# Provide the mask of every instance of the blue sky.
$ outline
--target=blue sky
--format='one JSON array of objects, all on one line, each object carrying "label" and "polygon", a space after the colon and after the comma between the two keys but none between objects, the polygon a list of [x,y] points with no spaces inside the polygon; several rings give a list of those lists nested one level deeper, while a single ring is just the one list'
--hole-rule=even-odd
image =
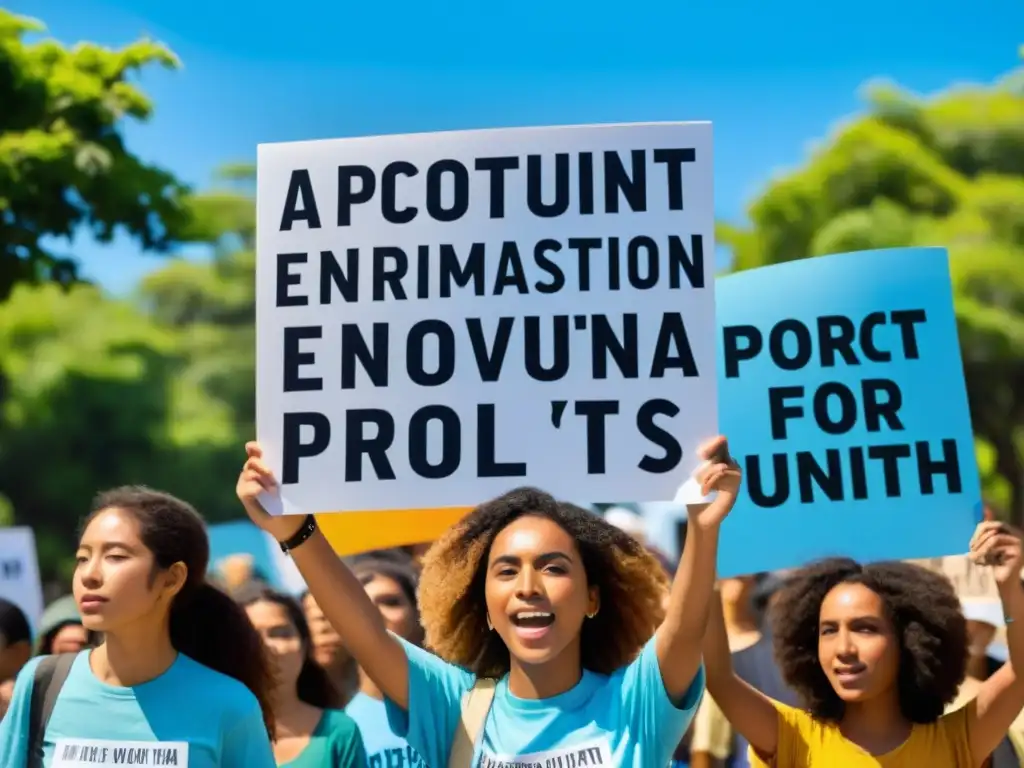
[{"label": "blue sky", "polygon": [[[748,202],[774,172],[799,163],[811,142],[825,137],[835,122],[860,108],[859,87],[876,76],[894,80],[914,91],[929,92],[956,82],[987,82],[1018,65],[1017,46],[1024,41],[1024,5],[1018,0],[983,0],[973,7],[961,0],[865,0],[843,4],[806,0],[632,0],[616,3],[594,0],[416,3],[406,0],[360,4],[318,0],[271,4],[261,0],[8,0],[3,6],[46,22],[52,35],[68,44],[84,38],[117,47],[145,34],[167,43],[184,61],[180,72],[149,71],[141,79],[158,108],[152,122],[127,127],[130,146],[143,157],[173,170],[187,182],[204,187],[221,162],[253,159],[259,142],[510,125],[710,119],[715,123],[716,205],[719,218],[741,218]],[[104,248],[81,238],[67,248],[82,260],[85,272],[115,292],[125,291],[162,262],[122,240]]]}]

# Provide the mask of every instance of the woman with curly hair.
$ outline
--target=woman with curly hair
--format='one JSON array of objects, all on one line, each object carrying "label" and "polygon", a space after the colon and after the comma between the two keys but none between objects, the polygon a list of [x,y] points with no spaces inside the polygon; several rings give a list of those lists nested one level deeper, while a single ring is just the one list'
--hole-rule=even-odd
[{"label": "woman with curly hair", "polygon": [[969,544],[972,560],[992,566],[1008,624],[1009,663],[982,684],[975,699],[962,708],[944,715],[964,678],[967,653],[966,624],[958,597],[947,578],[910,563],[895,562],[862,565],[845,558],[828,559],[799,570],[785,583],[772,610],[776,655],[786,682],[799,694],[805,709],[786,706],[764,695],[738,678],[732,670],[720,604],[713,608],[704,647],[708,690],[732,724],[749,741],[752,765],[785,768],[867,768],[874,765],[889,768],[967,768],[984,766],[1024,704],[1024,676],[1016,676],[1015,664],[1024,664],[1024,590],[1021,583],[1021,541],[1018,535],[999,522],[983,522]]},{"label": "woman with curly hair", "polygon": [[712,595],[719,528],[735,501],[741,475],[722,437],[705,447],[698,479],[704,494],[718,493],[714,501],[689,508],[689,533],[668,601],[663,601],[668,583],[663,571],[641,543],[593,514],[534,489],[518,489],[479,506],[434,545],[424,560],[419,595],[428,651],[389,633],[379,611],[349,567],[338,559],[310,516],[297,528],[294,518],[268,516],[257,499],[276,488],[257,444],[252,444],[236,490],[250,517],[290,550],[310,589],[360,665],[384,695],[391,724],[432,768],[511,764],[600,765],[642,768],[665,766],[684,733],[702,696],[701,645]]}]

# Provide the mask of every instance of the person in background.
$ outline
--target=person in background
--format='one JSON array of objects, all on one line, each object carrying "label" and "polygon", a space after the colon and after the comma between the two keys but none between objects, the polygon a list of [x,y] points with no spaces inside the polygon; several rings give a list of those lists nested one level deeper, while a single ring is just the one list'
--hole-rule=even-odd
[{"label": "person in background", "polygon": [[30,624],[23,611],[12,601],[0,598],[0,683],[16,677],[32,656],[32,640]]},{"label": "person in background", "polygon": [[278,766],[290,768],[366,768],[367,762],[363,741],[355,722],[340,709],[339,696],[324,669],[315,662],[310,631],[300,605],[290,597],[253,584],[248,593],[238,593],[248,616],[269,650],[275,673],[275,684],[271,697],[275,726],[274,755]]},{"label": "person in background", "polygon": [[8,709],[14,691],[15,679],[12,678],[0,683],[0,721],[2,721]]},{"label": "person in background", "polygon": [[414,544],[401,548],[411,556],[417,567],[421,567],[422,565],[423,559],[431,547],[433,542],[423,542]]},{"label": "person in background", "polygon": [[300,599],[311,634],[315,660],[326,672],[339,696],[339,706],[345,706],[358,689],[359,681],[357,665],[342,642],[341,638],[324,614],[316,600],[310,593],[306,591]]},{"label": "person in background", "polygon": [[[379,552],[372,555],[354,558],[351,566],[354,575],[363,585],[369,598],[380,611],[388,631],[417,646],[422,645],[424,636],[417,605],[418,569],[409,556],[381,558]],[[371,768],[389,768],[396,765],[405,768],[425,768],[425,763],[404,738],[395,734],[389,723],[383,694],[370,677],[360,668],[359,675],[360,689],[345,709],[356,721],[363,736]]]},{"label": "person in background", "polygon": [[[741,576],[719,580],[719,589],[733,667],[737,676],[751,686],[772,698],[790,706],[797,705],[797,694],[786,685],[774,657],[770,628],[765,620],[765,613],[781,582],[777,575],[763,573],[752,576]],[[709,694],[702,703],[694,722],[691,744],[691,768],[714,768],[719,765],[731,768],[747,768],[750,764],[748,758],[748,744],[741,734],[734,732],[727,718]]]},{"label": "person in background", "polygon": [[779,768],[867,768],[874,765],[889,768],[976,768],[984,764],[1024,706],[1024,685],[1014,669],[1024,663],[1024,589],[1021,584],[1022,541],[1019,534],[1000,522],[980,523],[968,547],[973,561],[991,568],[1008,624],[1007,640],[1010,661],[982,683],[974,700],[956,711],[944,714],[964,678],[967,658],[967,627],[957,595],[947,577],[903,561],[861,565],[847,558],[831,558],[800,569],[788,579],[771,611],[776,651],[785,681],[798,692],[805,710],[783,705],[746,684],[733,671],[722,610],[712,610],[704,645],[708,690],[736,729],[751,743],[751,764]]},{"label": "person in background", "polygon": [[47,606],[40,621],[40,635],[37,641],[36,655],[44,655],[68,653],[77,653],[91,644],[89,633],[84,626],[73,595],[67,595],[56,600]]},{"label": "person in background", "polygon": [[[85,523],[76,552],[73,591],[85,628],[103,633],[103,643],[76,655],[61,688],[57,690],[51,717],[42,734],[43,768],[67,764],[64,753],[54,757],[59,740],[92,740],[111,754],[126,742],[147,742],[164,763],[191,768],[275,768],[269,735],[274,728],[269,699],[272,683],[261,640],[241,607],[205,581],[210,549],[204,521],[190,505],[170,495],[140,487],[125,487],[99,494]],[[19,673],[9,711],[0,725],[0,767],[15,768],[29,763],[30,714],[37,667],[46,657],[36,657]]]}]

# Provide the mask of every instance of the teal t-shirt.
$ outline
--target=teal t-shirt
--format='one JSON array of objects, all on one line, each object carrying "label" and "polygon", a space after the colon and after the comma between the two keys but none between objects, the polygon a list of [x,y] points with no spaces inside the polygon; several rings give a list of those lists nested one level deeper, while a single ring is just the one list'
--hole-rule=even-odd
[{"label": "teal t-shirt", "polygon": [[[181,653],[165,673],[151,681],[132,687],[115,687],[99,681],[90,669],[88,649],[79,653],[58,696],[44,736],[44,768],[93,768],[130,765],[175,766],[182,768],[276,768],[272,749],[257,699],[241,682],[206,667]],[[30,703],[38,657],[25,666],[18,675],[8,714],[0,723],[0,766],[26,766]]]},{"label": "teal t-shirt", "polygon": [[307,745],[297,757],[286,763],[282,764],[281,768],[367,768],[367,760],[362,737],[354,720],[341,710],[325,710]]},{"label": "teal t-shirt", "polygon": [[384,702],[362,693],[357,693],[346,707],[346,711],[356,723],[361,733],[368,758],[368,768],[429,768],[416,751],[410,746],[406,740],[394,733],[388,721],[386,706]]},{"label": "teal t-shirt", "polygon": [[[597,766],[612,768],[658,768],[666,766],[694,716],[704,690],[704,672],[701,666],[682,701],[673,703],[664,687],[652,638],[634,662],[607,676],[585,670],[577,686],[555,697],[538,700],[519,699],[509,692],[507,676],[498,683],[482,734],[475,747],[472,768]],[[431,767],[446,766],[461,711],[462,695],[473,687],[475,677],[466,670],[447,663],[427,651],[402,641],[409,661],[409,712],[387,700],[387,714],[394,732],[405,737]]]}]

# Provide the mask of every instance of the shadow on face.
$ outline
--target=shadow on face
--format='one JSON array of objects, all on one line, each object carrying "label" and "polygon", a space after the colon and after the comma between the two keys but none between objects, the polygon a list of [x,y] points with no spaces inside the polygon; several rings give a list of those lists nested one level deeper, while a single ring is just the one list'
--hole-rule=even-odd
[{"label": "shadow on face", "polygon": [[559,658],[567,648],[574,648],[578,657],[580,632],[585,617],[598,609],[597,588],[589,586],[581,556],[570,534],[550,519],[527,514],[517,519],[497,534],[492,544],[487,565],[485,588],[488,615],[494,629],[506,644],[513,659],[524,665],[542,665]]},{"label": "shadow on face", "polygon": [[9,644],[0,635],[0,681],[15,677],[32,656],[32,645],[27,639]]},{"label": "shadow on face", "polygon": [[422,645],[423,633],[416,607],[410,601],[406,593],[395,580],[381,574],[371,574],[364,582],[364,588],[368,596],[380,611],[388,630],[408,641],[418,645]]},{"label": "shadow on face", "polygon": [[286,690],[295,690],[303,666],[305,662],[307,650],[304,646],[299,631],[282,605],[270,600],[259,600],[246,606],[246,612],[251,622],[263,640],[273,664],[277,685]]},{"label": "shadow on face", "polygon": [[317,663],[328,670],[336,672],[349,663],[350,657],[339,636],[325,616],[313,597],[307,593],[302,602],[302,606],[309,626],[313,644],[314,657]]},{"label": "shadow on face", "polygon": [[900,647],[882,597],[862,584],[845,583],[835,586],[825,597],[820,608],[818,648],[820,664],[835,692],[843,702],[863,702],[894,691],[897,684]]}]

